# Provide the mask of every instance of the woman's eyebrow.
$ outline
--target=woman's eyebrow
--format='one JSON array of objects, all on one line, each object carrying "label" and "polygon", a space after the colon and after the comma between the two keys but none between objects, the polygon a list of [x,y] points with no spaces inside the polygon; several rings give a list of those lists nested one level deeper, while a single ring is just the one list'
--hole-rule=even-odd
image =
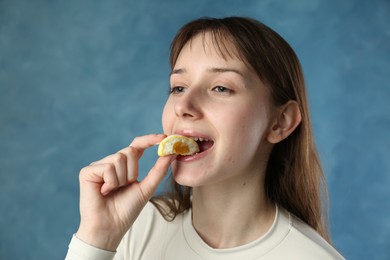
[{"label": "woman's eyebrow", "polygon": [[231,68],[227,68],[221,67],[222,68],[216,67],[215,67],[208,69],[209,72],[216,73],[221,73],[232,72],[237,74],[241,76],[242,77],[244,77],[243,73],[240,71],[236,69]]},{"label": "woman's eyebrow", "polygon": [[[214,73],[221,73],[232,72],[237,74],[243,77],[244,77],[243,73],[240,71],[236,69],[231,68],[217,67],[213,67],[206,70],[209,72]],[[187,72],[187,70],[182,68],[178,68],[180,69],[174,69],[170,74],[170,75],[177,74],[183,74]]]},{"label": "woman's eyebrow", "polygon": [[170,75],[177,74],[182,74],[188,72],[184,69],[178,68],[180,69],[176,69],[172,70],[172,73],[171,71]]}]

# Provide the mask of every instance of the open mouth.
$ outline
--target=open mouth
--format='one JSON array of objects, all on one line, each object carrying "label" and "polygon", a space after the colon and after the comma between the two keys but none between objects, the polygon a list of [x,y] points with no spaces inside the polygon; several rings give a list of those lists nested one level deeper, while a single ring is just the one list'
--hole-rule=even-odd
[{"label": "open mouth", "polygon": [[214,141],[212,140],[202,138],[198,137],[191,137],[191,139],[192,139],[198,144],[199,148],[199,153],[201,153],[209,149],[214,145]]}]

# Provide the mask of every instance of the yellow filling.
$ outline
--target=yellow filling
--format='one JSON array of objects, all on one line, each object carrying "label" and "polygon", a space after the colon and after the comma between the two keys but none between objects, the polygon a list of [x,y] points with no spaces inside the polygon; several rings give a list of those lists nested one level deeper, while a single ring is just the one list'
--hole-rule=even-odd
[{"label": "yellow filling", "polygon": [[183,154],[187,154],[190,150],[187,144],[182,142],[175,142],[173,146],[173,150],[175,153],[183,155]]}]

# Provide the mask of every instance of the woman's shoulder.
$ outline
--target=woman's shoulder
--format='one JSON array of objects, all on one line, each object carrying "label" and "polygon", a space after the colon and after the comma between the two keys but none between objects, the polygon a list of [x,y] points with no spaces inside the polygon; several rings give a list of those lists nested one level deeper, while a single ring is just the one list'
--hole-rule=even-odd
[{"label": "woman's shoulder", "polygon": [[344,257],[329,243],[318,233],[315,230],[295,216],[284,209],[280,209],[280,218],[284,221],[288,223],[289,230],[280,246],[285,247],[287,252],[299,252],[300,254],[304,254],[313,259],[344,259]]}]

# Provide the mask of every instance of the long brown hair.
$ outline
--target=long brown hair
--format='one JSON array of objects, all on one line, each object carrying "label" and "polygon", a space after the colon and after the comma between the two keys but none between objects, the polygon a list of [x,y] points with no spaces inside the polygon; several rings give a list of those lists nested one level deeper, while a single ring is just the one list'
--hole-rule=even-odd
[{"label": "long brown hair", "polygon": [[[250,18],[240,17],[229,17],[221,19],[211,18],[203,18],[192,21],[181,28],[173,40],[171,47],[170,64],[173,69],[180,52],[186,43],[199,34],[211,33],[214,44],[222,56],[235,55],[256,72],[262,81],[270,87],[271,95],[275,105],[282,105],[294,99],[299,105],[302,121],[289,137],[274,146],[270,156],[266,172],[265,183],[265,188],[268,198],[298,217],[309,225],[329,241],[328,231],[325,224],[323,212],[327,212],[327,192],[324,177],[315,145],[310,120],[303,73],[300,63],[295,53],[288,43],[277,33],[259,21]],[[191,188],[179,185],[172,179],[171,191],[163,196],[153,198],[152,201],[167,220],[172,220],[178,215],[191,207]],[[232,53],[227,46],[228,42],[234,44],[237,53]]]}]

